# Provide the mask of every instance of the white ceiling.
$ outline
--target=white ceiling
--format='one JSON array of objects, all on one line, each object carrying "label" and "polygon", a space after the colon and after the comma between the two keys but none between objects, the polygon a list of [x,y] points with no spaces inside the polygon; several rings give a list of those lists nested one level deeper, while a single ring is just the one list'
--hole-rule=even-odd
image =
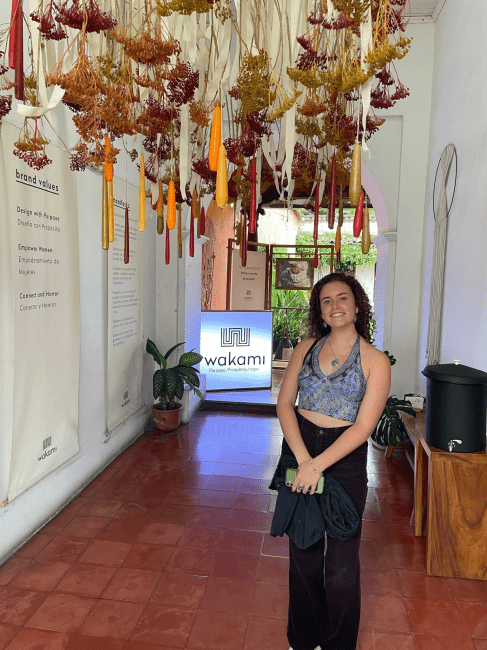
[{"label": "white ceiling", "polygon": [[412,17],[431,17],[434,21],[446,0],[410,0],[406,6],[406,14]]}]

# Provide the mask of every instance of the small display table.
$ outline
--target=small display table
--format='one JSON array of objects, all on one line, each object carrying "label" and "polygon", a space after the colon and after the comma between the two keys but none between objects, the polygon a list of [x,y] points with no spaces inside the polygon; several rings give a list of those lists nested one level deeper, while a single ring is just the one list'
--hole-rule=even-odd
[{"label": "small display table", "polygon": [[416,536],[423,536],[423,519],[425,508],[427,512],[427,552],[426,569],[428,575],[487,580],[487,450],[475,453],[451,453],[433,447],[425,441],[425,411],[415,417],[405,414],[401,414],[407,431],[415,449],[414,476],[414,531]]}]

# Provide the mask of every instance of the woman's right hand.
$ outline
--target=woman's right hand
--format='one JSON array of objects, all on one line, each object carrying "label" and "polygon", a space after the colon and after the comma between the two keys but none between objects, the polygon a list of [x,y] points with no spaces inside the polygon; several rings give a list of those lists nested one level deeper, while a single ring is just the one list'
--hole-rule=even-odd
[{"label": "woman's right hand", "polygon": [[[308,460],[299,464],[298,469],[292,488],[293,492],[297,491],[306,494],[314,494],[321,475],[314,470],[311,463],[312,457]],[[299,486],[303,486],[302,490]]]}]

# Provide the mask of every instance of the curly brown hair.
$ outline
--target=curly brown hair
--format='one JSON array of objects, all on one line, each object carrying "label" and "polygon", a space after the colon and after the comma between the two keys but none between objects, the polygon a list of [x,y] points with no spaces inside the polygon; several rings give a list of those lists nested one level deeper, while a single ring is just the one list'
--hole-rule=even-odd
[{"label": "curly brown hair", "polygon": [[327,284],[331,282],[344,282],[349,286],[354,296],[355,302],[359,310],[357,314],[357,318],[355,325],[357,332],[368,342],[372,342],[372,333],[375,329],[375,320],[368,297],[360,283],[352,276],[339,272],[335,272],[327,275],[318,281],[313,288],[310,297],[308,319],[307,323],[308,329],[308,337],[316,338],[320,338],[329,333],[331,329],[323,320],[321,316],[320,295],[321,289]]}]

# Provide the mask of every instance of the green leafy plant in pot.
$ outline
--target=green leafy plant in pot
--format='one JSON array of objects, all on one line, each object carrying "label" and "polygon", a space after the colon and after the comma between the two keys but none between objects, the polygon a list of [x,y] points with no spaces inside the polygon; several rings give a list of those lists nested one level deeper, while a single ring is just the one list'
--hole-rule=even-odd
[{"label": "green leafy plant in pot", "polygon": [[[390,446],[395,446],[407,441],[408,437],[403,424],[399,411],[407,413],[416,417],[416,413],[408,401],[399,399],[395,396],[389,396],[376,428],[371,436],[372,440],[379,447],[384,449]],[[387,351],[384,351],[390,361],[392,367],[396,362],[395,357]]]},{"label": "green leafy plant in pot", "polygon": [[155,371],[153,377],[153,398],[160,401],[153,406],[153,416],[155,428],[167,432],[176,430],[180,423],[180,413],[182,404],[174,400],[183,398],[185,384],[203,400],[203,396],[198,389],[200,383],[198,375],[199,369],[192,367],[201,362],[203,356],[191,350],[182,354],[177,365],[169,367],[168,360],[171,354],[185,342],[179,343],[170,348],[165,354],[161,353],[152,341],[148,338],[146,346],[146,351],[153,356],[154,360],[159,364],[160,368]]},{"label": "green leafy plant in pot", "polygon": [[416,413],[409,402],[404,400],[400,400],[395,396],[389,396],[386,403],[384,410],[372,435],[372,440],[382,447],[395,446],[407,441],[409,439],[398,411],[402,411],[416,417]]}]

